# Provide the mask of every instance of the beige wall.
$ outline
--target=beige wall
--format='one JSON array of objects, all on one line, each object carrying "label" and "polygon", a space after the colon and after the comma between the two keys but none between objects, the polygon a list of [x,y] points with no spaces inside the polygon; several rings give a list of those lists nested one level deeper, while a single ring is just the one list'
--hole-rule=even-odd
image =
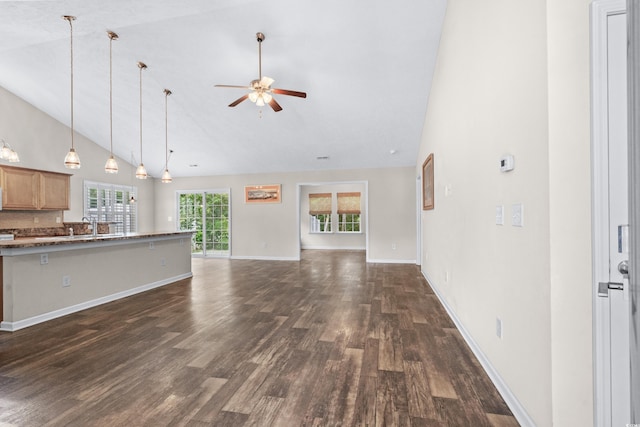
[{"label": "beige wall", "polygon": [[[305,185],[301,187],[300,208],[300,216],[301,220],[300,229],[300,236],[302,249],[366,249],[366,222],[367,212],[365,203],[361,203],[361,233],[338,233],[337,196],[337,192],[360,192],[362,202],[366,199],[366,187],[364,184],[353,183],[349,184],[315,185]],[[309,199],[309,195],[315,193],[332,193],[332,233],[310,233]]]},{"label": "beige wall", "polygon": [[[20,167],[39,169],[74,174],[71,178],[70,210],[64,212],[64,220],[69,221],[80,221],[83,215],[83,184],[84,180],[136,186],[139,194],[138,221],[139,231],[153,231],[155,227],[154,223],[153,208],[154,203],[153,180],[138,180],[133,177],[136,169],[122,159],[117,159],[120,170],[117,175],[104,173],[104,164],[109,156],[108,152],[83,136],[76,133],[74,144],[82,162],[81,169],[69,170],[64,167],[64,158],[71,145],[69,128],[6,90],[0,87],[0,137],[10,144],[19,153],[21,162],[13,165]],[[132,150],[138,150],[138,144],[132,143]]]},{"label": "beige wall", "polygon": [[[589,116],[589,39],[588,0],[546,2],[449,0],[417,167],[418,171],[428,153],[435,153],[435,210],[422,213],[423,271],[536,426],[593,425],[591,350]],[[511,205],[524,204],[524,228],[511,226]],[[515,156],[515,170],[503,174],[498,169],[499,158],[507,153]],[[499,204],[505,207],[505,225],[495,225],[495,209]],[[496,317],[503,321],[503,339],[496,337]]]},{"label": "beige wall", "polygon": [[[232,242],[231,249],[233,257],[242,257],[276,259],[297,259],[299,255],[298,200],[298,185],[312,183],[366,181],[368,185],[368,197],[366,208],[368,212],[369,230],[369,260],[385,260],[395,262],[416,262],[416,233],[415,170],[411,167],[401,168],[321,171],[184,178],[175,179],[171,184],[155,183],[156,214],[155,221],[158,231],[176,230],[176,194],[177,190],[208,189],[231,189],[232,229],[231,234]],[[244,203],[244,185],[282,184],[282,203],[272,204],[248,205]]]},{"label": "beige wall", "polygon": [[589,0],[565,0],[561,2],[547,1],[547,34],[549,82],[549,123],[550,243],[552,396],[554,425],[592,425],[593,406],[592,309],[592,251],[590,125],[590,51]]}]

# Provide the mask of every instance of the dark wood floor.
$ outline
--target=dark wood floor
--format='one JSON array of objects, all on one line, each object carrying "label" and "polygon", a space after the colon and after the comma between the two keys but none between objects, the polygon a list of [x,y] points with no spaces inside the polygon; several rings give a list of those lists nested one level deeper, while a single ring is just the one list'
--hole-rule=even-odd
[{"label": "dark wood floor", "polygon": [[0,426],[179,426],[515,426],[519,425],[461,337],[415,265],[366,264],[362,252],[304,251],[302,262],[193,259],[194,278],[12,333],[0,333]]}]

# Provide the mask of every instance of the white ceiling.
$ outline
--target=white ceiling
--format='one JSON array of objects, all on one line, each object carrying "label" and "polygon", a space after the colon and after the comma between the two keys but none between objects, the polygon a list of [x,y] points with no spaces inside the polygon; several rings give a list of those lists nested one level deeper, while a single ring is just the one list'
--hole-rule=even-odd
[{"label": "white ceiling", "polygon": [[[109,39],[105,30],[115,31],[120,39],[113,42],[113,141],[115,154],[126,160],[140,159],[140,108],[138,60],[148,64],[143,74],[143,160],[151,175],[158,177],[164,168],[165,145],[164,87],[174,92],[168,99],[168,141],[173,153],[168,164],[173,177],[287,171],[404,166],[415,165],[445,8],[447,0],[361,1],[241,0],[54,0],[46,1],[0,1],[0,85],[67,125],[70,121],[70,67],[69,24],[61,16],[74,14],[74,129],[108,150],[109,146]],[[258,76],[258,50],[255,33],[259,31],[267,36],[262,46],[262,73],[275,79],[274,87],[307,92],[307,99],[275,95],[283,110],[278,113],[245,101],[233,109],[226,106],[245,93],[242,89],[214,88],[215,84],[247,85]],[[82,159],[82,145],[75,146]]]}]

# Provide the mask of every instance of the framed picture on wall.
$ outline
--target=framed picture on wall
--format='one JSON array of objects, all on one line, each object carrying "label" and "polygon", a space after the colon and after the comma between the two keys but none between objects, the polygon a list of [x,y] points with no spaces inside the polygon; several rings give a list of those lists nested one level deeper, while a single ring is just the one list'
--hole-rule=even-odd
[{"label": "framed picture on wall", "polygon": [[433,153],[430,153],[422,165],[422,188],[423,210],[434,210],[434,174]]},{"label": "framed picture on wall", "polygon": [[281,184],[276,184],[274,185],[261,185],[245,186],[245,203],[281,203]]}]

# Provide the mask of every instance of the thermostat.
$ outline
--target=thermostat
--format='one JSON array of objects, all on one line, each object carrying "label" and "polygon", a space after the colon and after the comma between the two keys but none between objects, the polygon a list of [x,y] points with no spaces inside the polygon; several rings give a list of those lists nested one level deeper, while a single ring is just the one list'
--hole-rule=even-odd
[{"label": "thermostat", "polygon": [[500,158],[500,171],[502,172],[506,172],[510,171],[514,169],[514,157],[511,155],[507,155]]}]

